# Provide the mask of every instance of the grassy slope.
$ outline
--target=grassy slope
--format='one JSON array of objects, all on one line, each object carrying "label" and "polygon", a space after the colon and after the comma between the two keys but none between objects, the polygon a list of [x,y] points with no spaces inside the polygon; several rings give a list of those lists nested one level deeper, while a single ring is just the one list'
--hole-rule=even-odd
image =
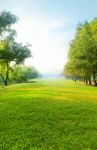
[{"label": "grassy slope", "polygon": [[79,83],[75,83],[71,81],[66,81],[57,79],[59,80],[37,80],[36,83],[28,84],[13,85],[6,88],[4,87],[0,88],[0,150],[66,150],[88,150],[97,149],[97,88],[88,86],[80,85]]}]

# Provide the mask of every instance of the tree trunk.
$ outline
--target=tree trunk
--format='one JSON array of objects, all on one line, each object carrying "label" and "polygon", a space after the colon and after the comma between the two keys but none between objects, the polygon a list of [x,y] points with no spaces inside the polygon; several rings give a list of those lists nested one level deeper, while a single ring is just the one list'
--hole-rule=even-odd
[{"label": "tree trunk", "polygon": [[5,80],[2,74],[0,74],[1,77],[5,85]]},{"label": "tree trunk", "polygon": [[8,85],[8,81],[9,73],[9,65],[7,61],[6,64],[6,70],[5,79],[1,73],[0,75],[3,81],[6,86]]},{"label": "tree trunk", "polygon": [[93,77],[94,85],[97,86],[96,78],[96,74],[93,66]]},{"label": "tree trunk", "polygon": [[7,61],[6,66],[6,72],[5,83],[6,87],[8,85],[8,81],[9,73],[9,65]]},{"label": "tree trunk", "polygon": [[88,84],[88,80],[86,75],[85,80],[86,86]]},{"label": "tree trunk", "polygon": [[91,85],[91,78],[89,78],[89,85]]}]

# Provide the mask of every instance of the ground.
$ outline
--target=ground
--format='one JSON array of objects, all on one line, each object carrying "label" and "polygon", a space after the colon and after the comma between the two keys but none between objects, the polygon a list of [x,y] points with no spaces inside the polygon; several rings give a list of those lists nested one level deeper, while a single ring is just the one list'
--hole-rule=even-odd
[{"label": "ground", "polygon": [[87,86],[83,84],[71,81],[67,81],[63,79],[59,79],[53,80],[55,79],[41,80],[35,80],[35,82],[27,84],[23,84],[11,85],[7,87],[0,87],[0,150],[93,150],[97,150],[97,88],[93,86]]}]

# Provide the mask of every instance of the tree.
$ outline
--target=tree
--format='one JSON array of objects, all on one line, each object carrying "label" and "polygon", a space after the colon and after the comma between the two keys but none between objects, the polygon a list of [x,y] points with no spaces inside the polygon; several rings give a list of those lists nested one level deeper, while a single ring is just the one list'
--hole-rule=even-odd
[{"label": "tree", "polygon": [[8,82],[9,73],[10,68],[11,70],[11,65],[10,67],[11,62],[13,62],[17,64],[23,63],[25,59],[31,56],[31,52],[29,48],[29,45],[24,45],[24,47],[21,43],[17,43],[9,39],[4,39],[6,40],[1,41],[0,46],[0,58],[2,61],[2,62],[5,66],[5,70],[6,70],[5,74],[5,78],[2,73],[0,74],[6,86]]},{"label": "tree", "polygon": [[[64,70],[68,73],[66,74],[70,74],[76,77],[76,73],[79,79],[81,79],[85,80],[86,84],[89,82],[89,84],[91,84],[91,80],[93,77],[93,81],[96,86],[96,82],[97,64],[97,32],[97,19],[95,18],[94,20],[89,23],[87,22],[83,23],[85,24],[80,24],[77,28],[75,36],[70,45],[70,47],[68,55],[68,60],[69,60],[66,65]],[[70,73],[70,67],[72,71]]]},{"label": "tree", "polygon": [[29,45],[28,44],[24,45],[20,44],[22,43],[17,43],[15,40],[15,35],[16,31],[11,29],[11,25],[15,23],[16,23],[17,19],[17,17],[9,12],[8,12],[4,11],[6,12],[1,12],[0,17],[0,32],[1,36],[0,47],[0,64],[1,66],[5,66],[4,69],[5,74],[1,72],[0,75],[5,85],[9,84],[8,83],[9,73],[9,71],[11,68],[10,64],[13,62],[17,64],[23,63],[25,59],[31,56],[31,52],[29,48]]},{"label": "tree", "polygon": [[33,67],[27,67],[23,65],[24,66],[19,65],[15,65],[13,69],[11,78],[12,82],[17,83],[27,82],[31,82],[33,78],[35,78],[39,77],[39,72]]}]

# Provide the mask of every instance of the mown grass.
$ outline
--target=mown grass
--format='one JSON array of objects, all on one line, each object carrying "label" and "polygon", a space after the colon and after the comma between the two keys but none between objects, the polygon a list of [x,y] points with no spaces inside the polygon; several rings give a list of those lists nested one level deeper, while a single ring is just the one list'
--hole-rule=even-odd
[{"label": "mown grass", "polygon": [[81,83],[77,83],[70,81],[66,81],[63,79],[59,79],[55,80],[38,80],[30,84],[23,84],[11,85],[7,87],[1,87],[0,90],[0,150],[88,150],[97,149],[97,88],[92,86],[87,86],[79,84]]}]

